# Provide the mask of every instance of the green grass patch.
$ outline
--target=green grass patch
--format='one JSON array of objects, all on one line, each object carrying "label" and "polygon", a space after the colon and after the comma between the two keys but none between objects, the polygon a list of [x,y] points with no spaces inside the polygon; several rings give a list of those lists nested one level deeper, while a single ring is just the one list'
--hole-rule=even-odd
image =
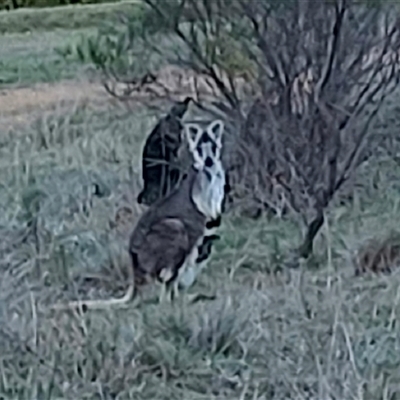
[{"label": "green grass patch", "polygon": [[74,45],[80,41],[82,37],[91,33],[92,29],[83,29],[72,31],[59,30],[52,32],[37,32],[26,34],[17,34],[0,36],[0,46],[2,50],[2,56],[0,60],[0,85],[18,84],[23,85],[41,82],[55,82],[64,79],[74,78],[82,72],[85,66],[75,61],[61,56],[56,50],[60,46]]},{"label": "green grass patch", "polygon": [[83,72],[86,66],[84,61],[71,57],[65,57],[64,49],[74,48],[81,43],[85,43],[85,38],[90,37],[96,33],[96,29],[119,12],[125,14],[134,14],[139,10],[137,1],[124,1],[113,4],[85,5],[35,9],[24,9],[8,12],[0,12],[0,46],[1,50],[0,67],[0,85],[18,84],[23,85],[41,82],[55,82],[61,80],[74,78]]},{"label": "green grass patch", "polygon": [[16,33],[42,31],[52,31],[58,29],[73,30],[93,27],[97,27],[114,13],[135,13],[139,8],[139,1],[135,0],[128,0],[115,3],[111,3],[91,5],[77,5],[61,7],[57,7],[20,9],[11,11],[4,11],[0,12],[0,34],[9,33]]}]

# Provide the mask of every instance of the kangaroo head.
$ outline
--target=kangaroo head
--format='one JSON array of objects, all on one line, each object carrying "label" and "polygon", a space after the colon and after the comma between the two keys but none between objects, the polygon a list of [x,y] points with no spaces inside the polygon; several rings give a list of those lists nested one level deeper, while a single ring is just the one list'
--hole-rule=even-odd
[{"label": "kangaroo head", "polygon": [[193,160],[193,168],[198,172],[192,190],[192,198],[199,211],[211,219],[217,218],[221,211],[224,194],[225,178],[225,173],[221,161],[222,137],[224,129],[223,121],[217,120],[211,123],[204,129],[194,123],[186,124],[185,129],[186,137],[191,155]]},{"label": "kangaroo head", "polygon": [[203,129],[197,124],[193,123],[189,123],[185,125],[186,138],[188,143],[190,152],[194,161],[193,166],[196,170],[204,170],[211,169],[216,162],[220,161],[222,142],[222,136],[224,129],[224,123],[220,120],[216,120],[208,125],[207,129]]}]

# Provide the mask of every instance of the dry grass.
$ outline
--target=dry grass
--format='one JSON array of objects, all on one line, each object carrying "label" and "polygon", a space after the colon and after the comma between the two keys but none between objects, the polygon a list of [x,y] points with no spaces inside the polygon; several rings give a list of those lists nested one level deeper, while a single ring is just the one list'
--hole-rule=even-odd
[{"label": "dry grass", "polygon": [[15,88],[9,88],[0,90],[0,129],[4,131],[14,130],[18,127],[23,127],[33,122],[44,113],[56,109],[61,113],[64,109],[67,114],[74,105],[78,105],[90,104],[96,108],[103,107],[113,102],[110,98],[105,96],[105,92],[99,83],[90,83],[86,81],[62,81],[55,84],[36,84],[29,87]]},{"label": "dry grass", "polygon": [[[286,250],[295,244],[300,233],[292,220],[241,220],[227,215],[210,267],[189,292],[217,294],[216,300],[187,304],[184,296],[174,304],[155,305],[155,287],[139,307],[78,315],[67,312],[50,313],[48,305],[63,298],[117,296],[125,292],[128,263],[126,250],[127,236],[140,212],[133,199],[138,187],[139,152],[144,137],[156,120],[143,109],[133,113],[110,107],[105,113],[86,107],[73,108],[61,115],[54,111],[44,113],[38,121],[16,135],[2,136],[0,170],[2,186],[0,225],[4,240],[1,246],[1,359],[0,398],[109,399],[396,399],[399,392],[398,330],[400,281],[397,273],[389,277],[355,278],[350,259],[357,243],[381,226],[390,229],[399,213],[391,186],[386,183],[387,190],[342,209],[333,209],[318,241],[314,264],[304,265],[302,272],[282,270],[281,263]],[[128,228],[118,226],[124,216],[129,219]],[[93,183],[98,186],[98,196],[92,196]]]}]

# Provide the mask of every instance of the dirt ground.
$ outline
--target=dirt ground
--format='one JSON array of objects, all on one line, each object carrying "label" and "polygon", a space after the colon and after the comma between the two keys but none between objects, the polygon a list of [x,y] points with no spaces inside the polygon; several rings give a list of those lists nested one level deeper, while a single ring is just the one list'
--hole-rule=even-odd
[{"label": "dirt ground", "polygon": [[89,101],[95,106],[105,105],[112,101],[102,88],[100,84],[96,82],[92,83],[85,81],[67,81],[50,84],[41,83],[30,87],[0,89],[0,130],[4,132],[30,123],[41,113],[48,110],[70,106],[74,104],[85,103]]}]

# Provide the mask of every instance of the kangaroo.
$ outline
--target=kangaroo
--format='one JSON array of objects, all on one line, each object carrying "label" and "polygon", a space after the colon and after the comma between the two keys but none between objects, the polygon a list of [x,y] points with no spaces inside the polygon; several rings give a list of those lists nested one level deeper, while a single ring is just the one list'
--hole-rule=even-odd
[{"label": "kangaroo", "polygon": [[213,226],[207,228],[207,224],[220,218],[224,192],[225,176],[220,160],[220,153],[224,123],[217,119],[204,130],[197,124],[188,124],[184,127],[192,162],[191,167],[180,185],[163,198],[158,200],[147,209],[139,220],[129,240],[129,251],[133,267],[129,269],[131,282],[126,294],[121,298],[101,300],[75,301],[55,308],[103,309],[116,305],[122,305],[130,301],[135,297],[138,288],[157,279],[163,283],[163,290],[160,296],[160,302],[163,298],[166,290],[174,289],[170,296],[178,293],[178,286],[187,287],[191,285],[202,268],[202,258],[199,250],[205,241],[211,241],[215,238],[204,239],[213,235]]},{"label": "kangaroo", "polygon": [[138,203],[149,206],[159,199],[167,195],[172,189],[176,187],[182,177],[179,167],[179,159],[178,152],[182,145],[181,134],[183,129],[181,119],[186,112],[192,99],[188,96],[185,100],[174,105],[171,109],[168,115],[160,120],[147,138],[142,155],[142,176],[144,184],[143,190],[139,194],[137,198]]}]

